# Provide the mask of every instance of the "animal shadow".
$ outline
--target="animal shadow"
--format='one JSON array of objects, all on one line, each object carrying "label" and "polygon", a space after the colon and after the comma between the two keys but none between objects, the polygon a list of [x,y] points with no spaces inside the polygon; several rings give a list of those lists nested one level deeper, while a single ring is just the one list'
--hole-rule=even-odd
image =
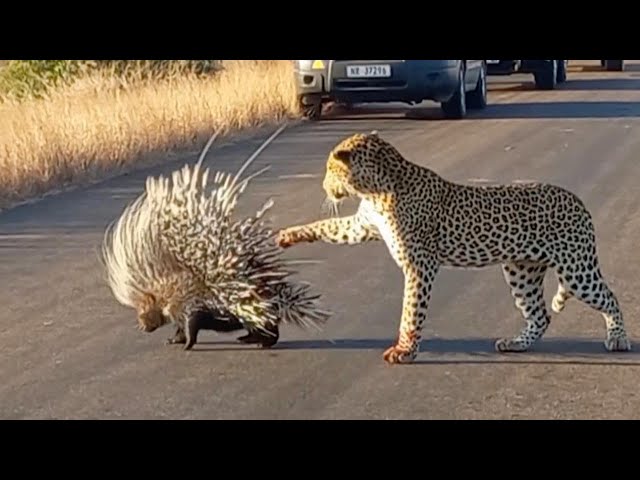
[{"label": "animal shadow", "polygon": [[[527,352],[505,354],[496,352],[494,348],[495,338],[432,338],[421,341],[421,351],[415,364],[484,364],[488,363],[509,364],[570,364],[601,365],[640,365],[640,351],[633,349],[629,352],[609,352],[605,350],[602,339],[595,339],[554,337],[542,339]],[[268,350],[226,342],[199,342],[200,345],[208,345],[213,348],[200,348],[201,351],[245,351],[249,349],[272,352],[326,350],[345,351],[383,351],[393,344],[395,339],[381,339],[283,340]]]}]

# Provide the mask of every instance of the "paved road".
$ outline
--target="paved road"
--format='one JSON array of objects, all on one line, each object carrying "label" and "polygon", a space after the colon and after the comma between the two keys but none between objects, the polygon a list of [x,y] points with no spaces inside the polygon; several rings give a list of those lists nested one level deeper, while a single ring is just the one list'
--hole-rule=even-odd
[{"label": "paved road", "polygon": [[[640,161],[640,63],[635,63],[623,73],[572,70],[568,84],[553,92],[536,92],[516,79],[491,79],[490,108],[463,121],[441,121],[436,107],[413,108],[407,116],[404,107],[362,112],[296,128],[278,138],[253,167],[273,163],[273,170],[252,188],[248,208],[272,194],[277,201],[275,222],[281,225],[309,220],[320,215],[322,166],[328,150],[340,138],[356,131],[377,129],[412,160],[431,167],[443,175],[462,182],[537,179],[559,183],[582,195],[595,215],[603,270],[624,307],[629,332],[639,348],[627,354],[603,353],[604,322],[599,315],[574,301],[554,321],[544,341],[531,353],[503,357],[493,352],[494,338],[518,332],[523,324],[497,268],[476,271],[446,270],[439,275],[423,350],[416,365],[388,367],[380,356],[396,335],[401,304],[401,276],[382,244],[356,247],[302,246],[294,254],[325,259],[325,263],[305,269],[304,276],[319,286],[328,306],[337,313],[323,333],[287,329],[278,348],[268,352],[234,344],[232,337],[205,332],[192,353],[162,345],[170,330],[145,335],[135,330],[133,313],[117,305],[103,283],[96,253],[104,227],[140,189],[145,175],[128,176],[89,189],[65,194],[0,215],[0,302],[4,307],[0,316],[0,418],[198,418],[335,419],[458,418],[640,418],[640,321],[637,240],[640,236]],[[217,165],[230,168],[257,147],[260,141],[215,150]]]}]

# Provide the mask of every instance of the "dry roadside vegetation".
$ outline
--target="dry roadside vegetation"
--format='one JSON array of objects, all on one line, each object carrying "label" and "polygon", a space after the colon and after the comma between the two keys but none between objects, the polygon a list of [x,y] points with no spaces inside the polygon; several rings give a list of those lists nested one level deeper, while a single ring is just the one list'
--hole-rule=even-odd
[{"label": "dry roadside vegetation", "polygon": [[18,99],[5,98],[0,105],[0,208],[67,186],[100,179],[147,164],[153,158],[161,162],[161,153],[202,147],[214,130],[220,129],[229,134],[259,126],[275,123],[298,114],[295,98],[291,61],[224,61],[222,70],[207,76],[185,73],[160,79],[122,77],[103,70],[84,75],[69,83],[52,88],[40,98]]}]

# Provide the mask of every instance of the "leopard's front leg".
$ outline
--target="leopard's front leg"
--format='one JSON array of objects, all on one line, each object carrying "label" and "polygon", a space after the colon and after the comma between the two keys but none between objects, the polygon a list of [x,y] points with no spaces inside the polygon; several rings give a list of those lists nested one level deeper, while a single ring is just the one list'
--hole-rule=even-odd
[{"label": "leopard's front leg", "polygon": [[314,222],[307,224],[285,228],[279,231],[276,241],[280,247],[286,248],[298,243],[306,242],[310,243],[318,241],[329,243],[347,245],[353,245],[369,241],[381,240],[381,236],[375,226],[368,224],[361,215],[356,214],[354,215],[337,218],[331,218]]},{"label": "leopard's front leg", "polygon": [[439,263],[434,258],[425,258],[404,269],[404,290],[402,315],[397,343],[386,350],[383,355],[384,361],[390,364],[401,364],[412,363],[419,352],[420,344],[422,338],[421,334],[426,318],[434,282],[439,269]]}]

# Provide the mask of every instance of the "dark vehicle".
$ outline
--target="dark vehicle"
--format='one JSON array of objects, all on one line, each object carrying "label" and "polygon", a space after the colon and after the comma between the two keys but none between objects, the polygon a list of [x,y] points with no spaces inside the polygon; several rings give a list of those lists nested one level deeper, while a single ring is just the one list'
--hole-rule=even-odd
[{"label": "dark vehicle", "polygon": [[458,119],[466,117],[467,109],[482,109],[487,105],[486,66],[485,60],[295,60],[295,70],[298,98],[306,117],[312,119],[320,119],[323,103],[334,102],[350,105],[360,103],[402,102],[411,105],[427,100],[438,102],[446,118]]},{"label": "dark vehicle", "polygon": [[552,90],[559,84],[565,82],[567,78],[567,74],[568,60],[487,60],[489,75],[507,75],[524,73],[527,74],[533,74],[536,88],[544,90]]},{"label": "dark vehicle", "polygon": [[623,71],[624,67],[624,60],[600,60],[601,64],[601,65],[605,70],[610,71]]}]

